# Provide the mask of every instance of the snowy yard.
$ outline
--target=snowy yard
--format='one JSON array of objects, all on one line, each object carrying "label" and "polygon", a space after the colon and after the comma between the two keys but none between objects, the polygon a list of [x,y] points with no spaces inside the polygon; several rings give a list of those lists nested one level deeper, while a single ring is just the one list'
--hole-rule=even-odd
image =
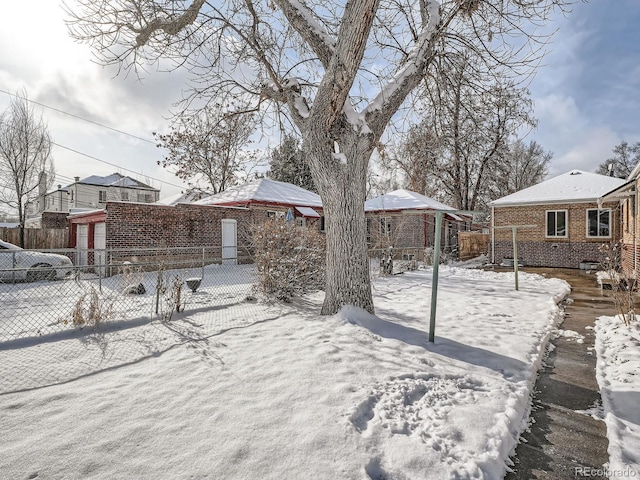
[{"label": "snowy yard", "polygon": [[[441,271],[435,345],[427,343],[431,278],[430,269],[376,280],[374,285],[377,317],[349,307],[334,317],[319,317],[320,295],[309,296],[289,306],[244,305],[213,311],[204,308],[177,315],[169,325],[154,321],[84,336],[75,332],[59,334],[53,341],[0,345],[0,412],[2,427],[0,446],[0,478],[78,479],[82,478],[341,479],[394,479],[503,478],[513,450],[528,419],[530,394],[547,342],[561,318],[557,302],[570,291],[566,282],[520,273],[520,292],[513,291],[513,275],[445,267]],[[219,317],[248,316],[247,324],[215,331],[208,326]]]},{"label": "snowy yard", "polygon": [[604,419],[606,423],[609,443],[608,451],[610,458],[608,470],[612,478],[640,477],[640,327],[637,321],[626,327],[620,318],[608,317],[601,317],[596,324],[597,377],[603,401]]}]

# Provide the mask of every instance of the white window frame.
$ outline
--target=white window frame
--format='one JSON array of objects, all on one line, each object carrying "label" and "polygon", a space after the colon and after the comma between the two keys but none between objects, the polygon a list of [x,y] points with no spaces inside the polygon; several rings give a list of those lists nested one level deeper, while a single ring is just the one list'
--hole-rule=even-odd
[{"label": "white window frame", "polygon": [[285,217],[285,213],[280,211],[267,210],[267,217],[270,218],[280,219]]},{"label": "white window frame", "polygon": [[[545,210],[545,238],[568,238],[568,233],[569,225],[568,210],[564,209],[556,209],[552,210]],[[565,235],[549,235],[549,225],[548,223],[549,213],[556,213],[556,233],[557,231],[557,213],[564,213],[565,221]]]},{"label": "white window frame", "polygon": [[[601,208],[603,209],[595,208],[591,208],[586,210],[586,238],[597,238],[602,239],[611,238],[612,228],[612,210],[609,208]],[[608,235],[599,235],[599,231],[597,235],[590,235],[589,230],[589,213],[597,210],[598,214],[598,224],[599,222],[599,218],[601,213],[608,212]]]},{"label": "white window frame", "polygon": [[295,225],[299,227],[305,227],[306,225],[306,221],[305,217],[296,217],[295,220]]},{"label": "white window frame", "polygon": [[390,235],[392,232],[392,217],[390,216],[382,216],[384,217],[380,217],[380,234],[383,235]]},{"label": "white window frame", "polygon": [[107,191],[105,190],[99,190],[99,200],[98,198],[99,203],[105,203],[107,200]]}]

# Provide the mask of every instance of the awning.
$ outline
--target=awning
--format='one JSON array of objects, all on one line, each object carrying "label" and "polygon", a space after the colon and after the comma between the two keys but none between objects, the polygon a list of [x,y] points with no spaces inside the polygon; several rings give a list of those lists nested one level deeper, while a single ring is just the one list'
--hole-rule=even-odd
[{"label": "awning", "polygon": [[295,207],[298,212],[304,217],[311,217],[320,218],[320,216],[313,208],[307,207]]},{"label": "awning", "polygon": [[598,199],[599,204],[600,203],[623,200],[628,198],[635,196],[636,192],[635,185],[636,187],[636,180],[634,179],[610,191]]}]

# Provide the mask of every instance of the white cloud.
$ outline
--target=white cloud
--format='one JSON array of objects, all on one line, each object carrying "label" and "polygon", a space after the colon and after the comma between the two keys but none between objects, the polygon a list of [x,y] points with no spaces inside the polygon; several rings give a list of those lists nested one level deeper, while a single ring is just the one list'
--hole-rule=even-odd
[{"label": "white cloud", "polygon": [[612,155],[612,148],[621,141],[617,134],[607,127],[599,127],[573,131],[570,142],[573,146],[554,158],[550,174],[555,175],[560,174],[573,169],[578,169],[588,171],[595,171],[599,165]]},{"label": "white cloud", "polygon": [[[58,3],[47,0],[32,0],[28,2],[9,2],[3,5],[3,27],[0,31],[0,89],[12,93],[24,88],[31,100],[153,141],[152,132],[165,130],[172,105],[179,100],[186,78],[184,72],[151,74],[141,82],[133,76],[116,76],[113,68],[104,68],[91,61],[92,55],[89,46],[75,43],[69,36],[64,20],[64,13]],[[56,183],[65,184],[71,182],[74,176],[105,175],[121,169],[123,174],[132,174],[128,170],[138,171],[140,181],[152,177],[180,186],[181,181],[156,164],[164,153],[154,145],[36,105],[37,111],[42,111],[55,142],[67,147],[116,165],[109,165],[59,147],[54,148],[54,158],[58,175]],[[182,188],[147,179],[157,187],[162,189],[161,196],[171,195]],[[0,93],[0,112],[7,107],[11,99],[9,95]]]}]

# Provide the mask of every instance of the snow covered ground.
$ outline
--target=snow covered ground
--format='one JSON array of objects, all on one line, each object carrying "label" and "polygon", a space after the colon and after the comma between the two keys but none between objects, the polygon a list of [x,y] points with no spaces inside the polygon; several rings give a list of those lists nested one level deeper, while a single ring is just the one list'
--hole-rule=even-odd
[{"label": "snow covered ground", "polygon": [[[562,316],[556,303],[570,291],[564,281],[520,273],[520,291],[514,291],[513,275],[449,267],[441,267],[435,344],[428,343],[431,270],[416,271],[375,281],[376,317],[351,307],[332,317],[318,316],[321,294],[308,296],[287,307],[248,303],[220,309],[199,308],[175,316],[171,323],[146,322],[123,324],[98,333],[62,332],[46,340],[0,343],[0,478],[77,479],[83,478],[340,479],[501,479],[508,467],[509,458],[528,419],[531,391],[546,343]],[[220,318],[229,320],[229,328],[211,328]],[[240,316],[247,322],[233,323]]]},{"label": "snow covered ground", "polygon": [[612,478],[640,477],[640,326],[637,321],[626,327],[619,317],[601,317],[596,324],[597,377],[601,392],[609,442],[608,452],[610,457],[608,472]]}]

